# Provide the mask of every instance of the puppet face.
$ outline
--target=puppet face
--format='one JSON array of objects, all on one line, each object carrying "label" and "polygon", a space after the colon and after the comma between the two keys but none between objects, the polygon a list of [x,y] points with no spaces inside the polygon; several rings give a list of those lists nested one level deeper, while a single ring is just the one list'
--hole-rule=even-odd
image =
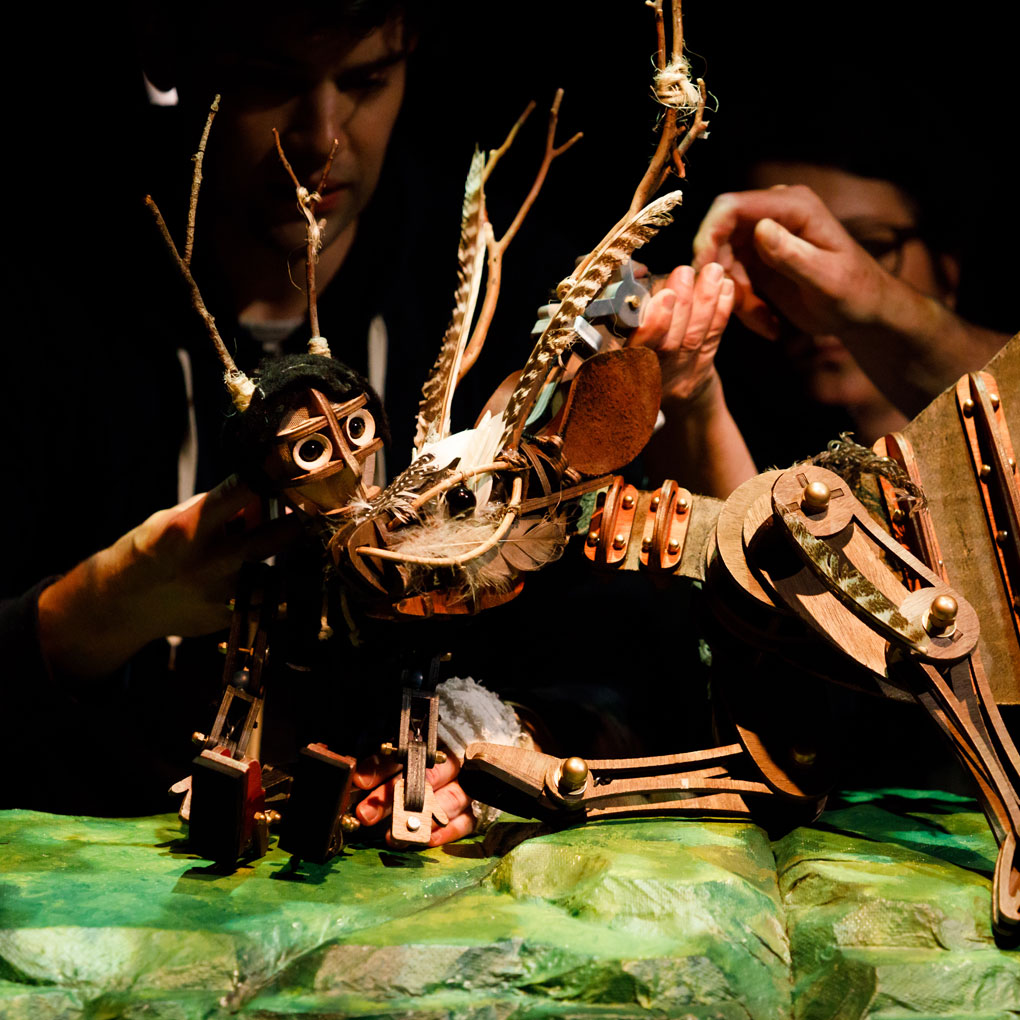
[{"label": "puppet face", "polygon": [[376,435],[376,422],[366,406],[368,397],[364,394],[342,403],[331,402],[319,391],[312,389],[296,401],[283,420],[264,464],[265,473],[295,505],[309,514],[330,513],[349,504],[352,499],[365,499],[370,493],[376,452],[383,442]]}]

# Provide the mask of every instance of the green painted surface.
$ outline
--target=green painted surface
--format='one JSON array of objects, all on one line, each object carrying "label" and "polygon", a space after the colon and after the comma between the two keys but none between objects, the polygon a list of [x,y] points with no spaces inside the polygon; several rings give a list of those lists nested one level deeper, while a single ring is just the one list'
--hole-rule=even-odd
[{"label": "green painted surface", "polygon": [[811,828],[800,828],[771,844],[762,830],[748,823],[666,819],[604,823],[552,833],[524,822],[501,822],[486,836],[415,855],[359,846],[327,866],[304,865],[295,872],[280,850],[231,874],[219,873],[188,853],[173,816],[117,820],[65,818],[21,811],[0,813],[0,1017],[175,1020],[344,1016],[432,1018],[600,1018],[667,1017],[723,1020],[960,1018],[1020,1017],[1020,954],[995,948],[989,928],[989,893],[995,846],[986,825],[969,800],[904,793],[848,795]]}]

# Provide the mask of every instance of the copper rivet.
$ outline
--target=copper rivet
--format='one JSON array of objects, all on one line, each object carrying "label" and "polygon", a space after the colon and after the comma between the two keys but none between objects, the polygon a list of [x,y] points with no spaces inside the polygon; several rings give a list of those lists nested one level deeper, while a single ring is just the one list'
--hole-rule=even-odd
[{"label": "copper rivet", "polygon": [[650,509],[655,510],[659,507],[660,497],[657,495],[652,498],[650,505]]},{"label": "copper rivet", "polygon": [[936,634],[942,633],[948,629],[955,623],[959,607],[955,598],[947,594],[942,594],[934,598],[930,606],[926,626],[929,633]]},{"label": "copper rivet", "polygon": [[996,534],[996,541],[999,545],[1003,545],[1007,540],[1009,536],[1008,531],[1004,530],[999,530]]},{"label": "copper rivet", "polygon": [[575,792],[583,788],[587,780],[589,772],[587,762],[582,758],[573,756],[564,760],[561,765],[560,772],[559,787],[561,792],[566,793]]},{"label": "copper rivet", "polygon": [[686,497],[679,497],[676,503],[675,512],[679,515],[683,514],[689,509],[689,503]]},{"label": "copper rivet", "polygon": [[360,822],[357,817],[349,813],[345,813],[341,818],[340,826],[343,831],[347,833],[351,833],[357,831],[360,827]]},{"label": "copper rivet", "polygon": [[599,538],[599,530],[589,532],[587,539],[587,544],[590,546],[594,546],[598,544]]},{"label": "copper rivet", "polygon": [[896,523],[902,523],[906,518],[906,513],[902,509],[897,507],[892,511],[892,520]]},{"label": "copper rivet", "polygon": [[622,502],[622,506],[624,510],[629,510],[634,507],[635,500],[634,496],[628,493],[623,497]]},{"label": "copper rivet", "polygon": [[672,555],[674,555],[680,551],[681,544],[678,538],[672,538],[668,543],[668,552]]},{"label": "copper rivet", "polygon": [[646,538],[642,540],[641,549],[643,553],[648,553],[651,548],[651,540]]},{"label": "copper rivet", "polygon": [[994,393],[989,395],[989,400],[993,409],[998,409],[1000,401],[999,395]]},{"label": "copper rivet", "polygon": [[963,412],[965,416],[969,417],[973,415],[975,405],[972,399],[968,398],[963,401],[962,406]]},{"label": "copper rivet", "polygon": [[830,487],[820,480],[808,483],[803,492],[802,501],[803,508],[809,512],[818,512],[823,510],[828,506],[831,496]]},{"label": "copper rivet", "polygon": [[613,549],[618,550],[623,549],[626,544],[626,536],[622,533],[618,533],[613,540]]},{"label": "copper rivet", "polygon": [[989,478],[992,472],[991,466],[987,464],[982,464],[979,469],[979,476],[981,479],[985,479]]}]

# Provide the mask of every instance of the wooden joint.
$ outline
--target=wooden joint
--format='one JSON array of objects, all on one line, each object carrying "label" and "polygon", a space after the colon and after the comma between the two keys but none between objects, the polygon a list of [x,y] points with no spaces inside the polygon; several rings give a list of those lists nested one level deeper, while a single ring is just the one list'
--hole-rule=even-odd
[{"label": "wooden joint", "polygon": [[626,558],[631,540],[631,534],[638,505],[639,494],[637,488],[625,483],[622,476],[616,476],[603,496],[599,497],[600,502],[592,516],[584,551],[587,558],[597,566],[606,567],[619,567]]},{"label": "wooden joint", "polygon": [[674,571],[681,560],[691,515],[692,496],[689,491],[678,486],[675,481],[668,480],[652,494],[644,520],[640,561],[642,566],[656,572]]}]

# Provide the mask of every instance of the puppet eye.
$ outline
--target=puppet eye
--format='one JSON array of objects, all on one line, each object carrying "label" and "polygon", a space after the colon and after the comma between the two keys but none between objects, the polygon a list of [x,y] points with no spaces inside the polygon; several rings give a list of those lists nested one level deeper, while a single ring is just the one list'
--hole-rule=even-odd
[{"label": "puppet eye", "polygon": [[375,437],[375,424],[372,415],[366,410],[360,410],[348,417],[345,422],[344,426],[347,437],[355,448],[363,447]]},{"label": "puppet eye", "polygon": [[298,440],[292,448],[292,456],[296,465],[306,471],[311,471],[321,467],[328,463],[332,455],[332,444],[327,436],[317,433]]},{"label": "puppet eye", "polygon": [[446,500],[449,513],[452,517],[465,516],[473,512],[476,506],[476,497],[474,492],[462,483],[450,489],[446,494]]}]

